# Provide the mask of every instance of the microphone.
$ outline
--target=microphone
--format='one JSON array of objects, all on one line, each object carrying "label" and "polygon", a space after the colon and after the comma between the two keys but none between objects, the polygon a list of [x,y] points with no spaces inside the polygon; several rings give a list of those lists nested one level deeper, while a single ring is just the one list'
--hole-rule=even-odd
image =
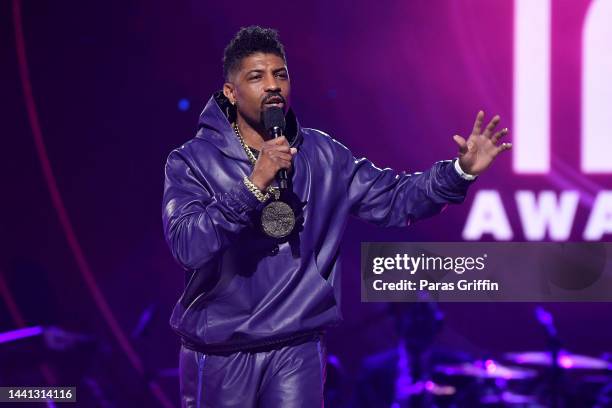
[{"label": "microphone", "polygon": [[545,330],[549,338],[553,339],[557,338],[558,334],[557,330],[555,326],[553,317],[551,313],[545,309],[538,305],[535,309],[536,318],[539,323]]},{"label": "microphone", "polygon": [[[271,137],[277,138],[282,136],[286,126],[284,113],[282,108],[273,106],[263,111],[263,120],[265,129]],[[281,169],[277,174],[277,179],[281,190],[284,190],[288,188],[288,177],[286,169]]]}]

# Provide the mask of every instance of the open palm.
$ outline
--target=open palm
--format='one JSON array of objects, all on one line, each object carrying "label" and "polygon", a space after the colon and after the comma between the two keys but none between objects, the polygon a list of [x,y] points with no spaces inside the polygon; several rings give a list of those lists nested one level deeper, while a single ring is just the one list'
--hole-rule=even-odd
[{"label": "open palm", "polygon": [[479,174],[489,167],[493,160],[503,151],[511,149],[511,143],[503,143],[498,146],[498,141],[508,133],[508,129],[505,128],[495,133],[493,133],[500,120],[499,115],[494,116],[483,132],[481,131],[484,118],[484,111],[479,111],[476,118],[472,132],[466,141],[462,136],[456,135],[453,138],[459,147],[459,164],[462,170],[469,174],[475,175]]}]

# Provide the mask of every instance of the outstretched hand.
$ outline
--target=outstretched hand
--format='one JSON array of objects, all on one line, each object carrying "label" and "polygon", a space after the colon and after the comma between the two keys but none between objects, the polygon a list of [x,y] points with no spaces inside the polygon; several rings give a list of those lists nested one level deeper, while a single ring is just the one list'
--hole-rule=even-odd
[{"label": "outstretched hand", "polygon": [[512,143],[503,143],[498,146],[498,141],[508,133],[508,129],[505,128],[495,133],[493,133],[500,120],[499,115],[494,116],[483,132],[481,130],[484,118],[484,111],[479,111],[476,118],[472,132],[466,141],[462,136],[456,135],[452,137],[459,147],[459,164],[462,170],[471,175],[477,175],[487,169],[495,158],[502,152],[511,149]]}]

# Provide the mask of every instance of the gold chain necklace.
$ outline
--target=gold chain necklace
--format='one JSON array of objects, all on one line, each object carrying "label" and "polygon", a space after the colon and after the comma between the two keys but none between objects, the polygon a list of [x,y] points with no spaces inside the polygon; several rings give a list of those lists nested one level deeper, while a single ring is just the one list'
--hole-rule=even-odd
[{"label": "gold chain necklace", "polygon": [[[234,131],[238,138],[243,148],[246,153],[249,160],[254,167],[257,159],[251,150],[247,145],[244,139],[241,135],[240,131],[236,122],[234,122],[232,126]],[[266,192],[274,196],[275,200],[278,200],[280,197],[280,189],[272,186],[267,187]]]},{"label": "gold chain necklace", "polygon": [[[274,201],[270,202],[262,209],[260,221],[263,232],[270,237],[277,239],[281,239],[289,236],[295,227],[296,219],[295,214],[291,206],[280,200],[280,189],[277,187],[268,186],[265,195],[250,181],[248,177],[244,177],[244,182],[247,186],[260,201],[264,202],[268,199],[270,195],[274,195]],[[255,166],[257,159],[241,135],[236,122],[234,122],[232,126],[236,134],[252,165]]]},{"label": "gold chain necklace", "polygon": [[233,122],[233,127],[234,131],[238,138],[250,161],[253,166],[255,165],[257,159],[254,155],[250,148],[246,145],[246,143],[240,133],[237,123]]}]

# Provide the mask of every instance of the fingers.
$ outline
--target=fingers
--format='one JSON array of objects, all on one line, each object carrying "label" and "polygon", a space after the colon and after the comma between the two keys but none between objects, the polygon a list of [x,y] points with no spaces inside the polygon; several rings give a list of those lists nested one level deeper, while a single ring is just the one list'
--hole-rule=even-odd
[{"label": "fingers", "polygon": [[454,135],[453,138],[453,139],[457,144],[459,148],[459,152],[462,154],[465,154],[468,150],[467,144],[466,140],[462,137],[458,135]]},{"label": "fingers", "polygon": [[274,172],[276,173],[279,169],[291,169],[292,165],[292,162],[290,158],[291,157],[290,155],[288,159],[286,156],[278,156],[273,158],[273,161],[275,168]]},{"label": "fingers", "polygon": [[279,145],[273,145],[275,146],[268,147],[264,150],[268,151],[273,152],[271,151],[278,152],[289,153],[291,152],[291,148],[287,145],[288,146],[284,145],[277,146]]},{"label": "fingers", "polygon": [[279,159],[280,161],[284,161],[291,162],[292,156],[290,153],[287,153],[275,151],[271,151],[268,155],[272,160]]},{"label": "fingers", "polygon": [[496,133],[491,137],[491,141],[495,144],[503,137],[507,135],[509,130],[507,129],[509,128],[505,128],[500,131]]},{"label": "fingers", "polygon": [[276,138],[266,141],[263,146],[262,151],[266,152],[271,151],[276,151],[280,152],[287,153],[293,156],[293,155],[297,154],[297,148],[290,146],[287,140],[284,136]]},{"label": "fingers", "polygon": [[297,148],[293,147],[289,147],[288,145],[272,145],[266,146],[264,145],[263,149],[262,147],[262,151],[266,154],[270,152],[280,152],[289,154],[293,156],[293,155],[297,154]]},{"label": "fingers", "polygon": [[[263,143],[258,159],[255,164],[252,176],[252,180],[258,187],[267,188],[274,179],[277,173],[281,169],[286,169],[291,172],[292,164],[292,160],[298,151],[296,147],[290,147],[285,137],[281,137],[269,140]],[[255,183],[255,179],[259,182]]]},{"label": "fingers", "polygon": [[484,137],[485,135],[488,139],[492,135],[495,128],[499,123],[501,119],[499,115],[495,115],[491,121],[489,123],[486,128],[484,132]]},{"label": "fingers", "polygon": [[502,152],[508,150],[510,150],[512,147],[512,143],[506,143],[508,142],[504,143],[503,143],[496,148],[495,155],[496,156]]},{"label": "fingers", "polygon": [[472,134],[480,134],[482,125],[484,118],[484,113],[481,109],[477,114],[473,129]]},{"label": "fingers", "polygon": [[273,165],[276,169],[275,171],[281,168],[289,169],[291,166],[292,158],[297,152],[297,148],[290,148],[287,146],[268,146],[264,149],[262,149],[262,157],[265,157],[267,162],[273,163]]},{"label": "fingers", "polygon": [[293,155],[297,154],[297,149],[298,148],[281,145],[282,146],[276,146],[265,148],[266,153],[267,152],[280,152],[289,154]]},{"label": "fingers", "polygon": [[266,143],[270,143],[272,145],[285,145],[289,146],[288,142],[285,136],[279,136],[281,137],[274,138],[266,142]]}]

